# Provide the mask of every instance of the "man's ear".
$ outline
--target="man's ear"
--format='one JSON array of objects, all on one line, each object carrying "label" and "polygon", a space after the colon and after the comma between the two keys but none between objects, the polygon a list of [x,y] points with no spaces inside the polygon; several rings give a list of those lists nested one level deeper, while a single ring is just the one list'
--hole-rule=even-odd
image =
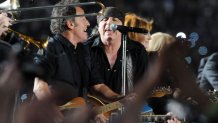
[{"label": "man's ear", "polygon": [[72,29],[76,26],[75,25],[71,20],[67,20],[66,23],[68,28]]}]

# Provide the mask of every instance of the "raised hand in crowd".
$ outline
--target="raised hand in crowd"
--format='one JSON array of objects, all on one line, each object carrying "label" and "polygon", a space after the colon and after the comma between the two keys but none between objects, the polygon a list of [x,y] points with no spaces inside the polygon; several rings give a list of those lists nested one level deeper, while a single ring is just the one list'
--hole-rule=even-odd
[{"label": "raised hand in crowd", "polygon": [[[198,108],[202,108],[208,105],[209,103],[209,98],[204,95],[200,90],[196,84],[196,77],[195,75],[188,66],[184,59],[185,55],[187,55],[190,44],[188,41],[177,39],[177,41],[173,42],[169,47],[165,49],[162,53],[161,59],[166,62],[166,66],[167,64],[170,68],[171,73],[173,73],[173,75],[176,79],[179,87],[184,94],[191,97],[199,103],[199,105],[203,105]],[[194,92],[192,91],[195,90]]]},{"label": "raised hand in crowd", "polygon": [[[16,62],[15,62],[16,60],[12,58],[6,63],[0,62],[0,110],[0,121],[1,123],[12,122],[13,120],[13,116],[15,115],[14,110],[16,107],[16,96],[19,89],[21,88],[22,84],[22,75],[20,71],[17,66]],[[1,55],[3,55],[2,53]]]}]

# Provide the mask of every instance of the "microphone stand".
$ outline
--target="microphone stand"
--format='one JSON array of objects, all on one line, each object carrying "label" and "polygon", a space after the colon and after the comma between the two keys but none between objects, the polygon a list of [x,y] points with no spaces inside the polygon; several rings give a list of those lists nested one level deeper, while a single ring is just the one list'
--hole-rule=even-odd
[{"label": "microphone stand", "polygon": [[122,34],[122,40],[123,38],[122,45],[122,95],[125,96],[126,96],[126,65],[127,61],[126,56],[126,46],[127,38],[127,34]]},{"label": "microphone stand", "polygon": [[118,25],[113,24],[110,26],[111,30],[116,31],[114,30],[118,30],[121,34],[122,32],[122,40],[121,38],[122,42],[122,85],[121,92],[122,96],[126,96],[126,69],[127,65],[126,67],[127,62],[126,51],[126,45],[128,33],[128,30],[127,29],[123,30],[125,29],[120,30],[118,29]]},{"label": "microphone stand", "polygon": [[[125,96],[126,96],[127,92],[126,91],[126,63],[127,65],[126,51],[127,47],[126,49],[127,41],[127,35],[128,37],[127,33],[129,32],[121,32],[122,34],[122,95]],[[121,114],[124,113],[124,107],[123,107],[119,110],[121,110]]]}]

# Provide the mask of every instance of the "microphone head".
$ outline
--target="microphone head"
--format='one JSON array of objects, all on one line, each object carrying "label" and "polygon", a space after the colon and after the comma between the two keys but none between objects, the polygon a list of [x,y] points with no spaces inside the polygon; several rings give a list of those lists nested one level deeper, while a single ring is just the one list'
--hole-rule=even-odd
[{"label": "microphone head", "polygon": [[110,30],[115,31],[117,30],[117,25],[115,24],[111,24],[110,26]]}]

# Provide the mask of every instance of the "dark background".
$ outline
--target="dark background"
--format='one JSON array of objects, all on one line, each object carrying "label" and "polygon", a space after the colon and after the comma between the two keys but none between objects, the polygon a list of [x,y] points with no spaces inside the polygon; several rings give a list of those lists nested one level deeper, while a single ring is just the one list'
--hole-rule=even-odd
[{"label": "dark background", "polygon": [[[192,59],[191,65],[192,65],[196,73],[198,65],[200,59],[218,50],[217,34],[218,22],[218,4],[217,0],[100,0],[106,6],[114,6],[119,7],[122,11],[127,12],[133,12],[143,17],[150,18],[154,19],[154,24],[153,28],[152,33],[157,32],[164,32],[172,34],[174,37],[179,32],[185,32],[188,38],[190,33],[194,32],[198,33],[199,37],[196,43],[195,47],[191,48],[191,51],[189,55]],[[17,24],[12,26],[13,29],[24,34],[32,37],[37,40],[41,41],[45,41],[51,34],[49,29],[50,21],[42,21],[40,22],[23,23]],[[21,7],[30,7],[39,6],[52,5],[58,2],[60,0],[20,0]],[[44,10],[30,11],[25,11],[20,13],[20,19],[26,18],[45,17],[49,17],[50,15],[51,9],[42,9]],[[207,47],[207,53],[204,55],[200,55],[198,51],[201,46]],[[91,27],[94,27],[96,23],[95,17],[88,17],[91,23]],[[99,7],[88,7],[88,11],[94,10]],[[92,0],[81,0],[81,2],[89,2]],[[5,0],[0,0],[1,3]]]}]

